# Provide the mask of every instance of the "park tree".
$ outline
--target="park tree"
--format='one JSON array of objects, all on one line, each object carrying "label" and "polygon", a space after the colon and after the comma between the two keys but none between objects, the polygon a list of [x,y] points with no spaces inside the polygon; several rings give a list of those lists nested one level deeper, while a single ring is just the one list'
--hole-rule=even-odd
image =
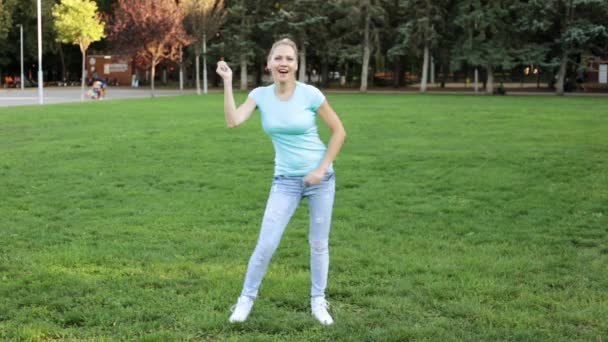
[{"label": "park tree", "polygon": [[267,64],[268,50],[275,41],[284,38],[288,38],[298,42],[289,25],[289,21],[292,20],[294,14],[288,11],[289,6],[294,1],[290,0],[281,1],[267,0],[256,1],[253,13],[253,20],[252,37],[255,43],[254,46],[255,51],[254,62],[257,68],[256,74],[257,78],[256,83],[260,83]]},{"label": "park tree", "polygon": [[12,30],[13,23],[12,20],[12,6],[15,0],[0,0],[0,41],[6,39],[8,32]]},{"label": "park tree", "polygon": [[104,30],[105,26],[97,12],[97,6],[95,2],[88,0],[62,0],[60,4],[55,5],[53,12],[53,16],[55,20],[55,28],[57,32],[57,40],[62,43],[78,45],[82,54],[81,83],[81,101],[84,101],[86,70],[85,71],[86,52],[92,42],[98,41],[105,37]]},{"label": "park tree", "polygon": [[151,72],[151,96],[155,97],[155,84],[156,66],[163,60],[179,61],[181,48],[190,44],[193,40],[186,32],[183,25],[185,14],[174,0],[118,0],[113,17],[108,26],[108,36],[116,51],[121,54],[130,54],[139,65],[150,68]]},{"label": "park tree", "polygon": [[[450,74],[452,65],[452,52],[458,41],[458,29],[452,18],[452,13],[457,13],[456,9],[458,5],[458,0],[448,0],[444,8],[445,20],[439,27],[441,27],[441,32],[438,36],[438,40],[433,50],[432,56],[431,71],[437,71],[437,72],[442,89],[445,85],[449,74]],[[434,82],[437,80],[432,80],[430,81]]]},{"label": "park tree", "polygon": [[[9,64],[16,65],[19,57],[19,29],[15,26],[19,24],[23,25],[24,37],[24,58],[26,62],[26,67],[30,71],[35,74],[37,70],[33,70],[28,67],[29,61],[33,61],[37,59],[38,48],[37,45],[37,21],[36,0],[25,1],[15,0],[2,0],[3,16],[0,14],[0,27],[5,27],[5,39],[0,39],[0,66]],[[60,43],[55,41],[56,35],[52,18],[52,11],[55,1],[42,1],[42,18],[43,28],[42,33],[43,37],[42,42],[44,60],[46,65],[54,66],[55,63],[49,61],[56,59],[57,50]]]},{"label": "park tree", "polygon": [[448,0],[401,0],[399,3],[399,11],[403,13],[403,19],[401,23],[397,28],[397,33],[396,40],[389,52],[391,56],[396,57],[405,55],[409,53],[419,56],[421,51],[423,59],[420,87],[420,92],[426,92],[427,88],[431,51],[437,47],[442,35],[446,30],[446,23],[449,21],[447,17],[447,10],[450,3]]},{"label": "park tree", "polygon": [[321,86],[327,86],[329,82],[329,70],[331,66],[337,67],[340,72],[341,78],[341,82],[359,77],[361,69],[356,69],[361,66],[363,53],[362,40],[362,21],[359,3],[351,1],[331,1],[323,4],[321,8],[323,13],[328,16],[327,22],[332,25],[321,25],[316,28],[315,36],[315,45],[316,51],[310,51],[320,65]]},{"label": "park tree", "polygon": [[0,85],[3,81],[2,76],[2,67],[10,62],[7,57],[3,57],[3,52],[9,45],[6,40],[8,36],[8,33],[12,30],[13,26],[12,16],[14,0],[0,0]]},{"label": "park tree", "polygon": [[[522,72],[527,68],[528,71],[536,74],[537,87],[540,87],[541,74],[545,72],[542,67],[551,67],[551,63],[547,63],[546,59],[549,53],[553,38],[550,35],[548,28],[551,24],[542,16],[539,16],[538,7],[539,1],[515,1],[512,6],[512,10],[517,13],[512,24],[514,37],[512,39],[512,50],[515,64],[523,67]],[[522,74],[521,82],[523,83],[525,74]]]},{"label": "park tree", "polygon": [[252,16],[252,30],[251,34],[254,48],[254,60],[253,60],[255,79],[255,84],[262,84],[263,80],[263,76],[267,71],[267,60],[269,49],[276,40],[284,38],[289,38],[295,41],[296,40],[289,30],[286,19],[287,14],[285,10],[290,0],[281,1],[269,0],[258,0],[253,7]]},{"label": "park tree", "polygon": [[259,25],[267,31],[271,32],[272,36],[276,39],[288,36],[292,38],[298,45],[298,80],[305,83],[307,70],[307,48],[310,44],[310,40],[318,38],[319,28],[328,23],[328,17],[320,9],[326,1],[314,0],[291,0],[275,4],[272,13],[265,18]]},{"label": "park tree", "polygon": [[185,20],[185,25],[188,32],[195,40],[194,46],[196,74],[196,82],[197,94],[201,95],[200,82],[200,60],[201,52],[203,55],[203,85],[204,93],[207,94],[207,42],[216,35],[226,19],[226,13],[223,0],[182,0],[180,4],[186,15]]},{"label": "park tree", "polygon": [[454,48],[455,59],[465,62],[471,66],[484,68],[486,73],[486,93],[493,94],[494,90],[494,73],[497,68],[508,69],[514,65],[514,49],[516,36],[512,32],[512,25],[516,20],[516,14],[513,10],[513,1],[509,0],[460,0],[458,7],[458,13],[455,19],[455,24],[460,29],[458,41]]},{"label": "park tree", "polygon": [[373,49],[374,44],[378,39],[378,22],[382,22],[385,15],[384,9],[380,0],[359,0],[359,17],[362,21],[362,42],[361,44],[363,53],[362,58],[361,77],[360,92],[367,92],[368,82],[368,75],[370,59]]},{"label": "park tree", "polygon": [[386,56],[388,61],[392,62],[393,76],[393,85],[396,87],[401,87],[404,83],[404,77],[405,58],[407,49],[395,46],[400,42],[400,35],[396,29],[401,25],[406,14],[404,8],[400,1],[394,1],[385,7],[387,14],[387,26],[391,29],[383,30],[383,39],[386,45]]},{"label": "park tree", "polygon": [[[330,48],[331,55],[335,55],[341,64],[346,62],[356,55],[358,61],[357,65],[361,65],[360,80],[360,92],[366,92],[368,87],[368,83],[370,63],[374,49],[378,47],[380,33],[385,22],[386,16],[383,0],[335,0],[334,12],[339,13],[338,18],[329,16],[332,23],[329,40],[333,42]],[[334,47],[338,47],[344,51],[336,51]]]},{"label": "park tree", "polygon": [[256,54],[256,43],[253,39],[254,24],[255,16],[253,12],[255,8],[255,1],[249,0],[238,0],[232,2],[231,6],[226,9],[228,13],[226,23],[222,31],[225,57],[229,60],[233,60],[238,61],[240,72],[240,90],[246,90],[248,82],[247,77],[248,67]]},{"label": "park tree", "polygon": [[297,0],[290,3],[290,5],[287,9],[290,14],[289,26],[295,37],[298,43],[299,53],[298,62],[299,60],[298,78],[300,82],[306,82],[307,68],[307,63],[308,47],[315,42],[320,30],[318,29],[328,24],[328,17],[323,13],[319,11],[324,1],[314,0]]},{"label": "park tree", "polygon": [[[567,70],[569,64],[576,64],[575,56],[585,53],[593,52],[601,49],[608,39],[608,1],[604,0],[550,0],[542,1],[537,0],[529,2],[529,13],[526,24],[541,28],[546,33],[541,37],[548,43],[548,65],[557,68],[557,74],[555,78],[556,95],[564,95],[564,86]],[[580,69],[582,65],[574,65]]]},{"label": "park tree", "polygon": [[97,4],[99,11],[104,13],[111,14],[117,1],[118,0],[94,0]]}]

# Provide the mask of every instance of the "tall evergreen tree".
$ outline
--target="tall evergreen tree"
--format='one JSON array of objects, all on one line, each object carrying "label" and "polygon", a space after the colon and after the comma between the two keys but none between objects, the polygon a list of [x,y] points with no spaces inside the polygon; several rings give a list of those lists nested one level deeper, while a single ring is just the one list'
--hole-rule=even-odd
[{"label": "tall evergreen tree", "polygon": [[486,93],[490,94],[494,93],[494,73],[496,68],[509,69],[514,64],[513,49],[513,40],[515,36],[512,29],[512,24],[515,20],[517,13],[513,13],[512,0],[460,0],[458,7],[458,13],[455,19],[455,23],[460,29],[458,42],[454,49],[454,55],[456,59],[466,62],[471,66],[484,68],[486,72]]},{"label": "tall evergreen tree", "polygon": [[436,47],[441,36],[445,31],[447,19],[447,7],[449,4],[449,0],[401,0],[399,3],[399,9],[404,15],[404,21],[398,27],[396,41],[390,51],[391,56],[403,56],[409,51],[415,51],[417,56],[422,54],[423,60],[420,87],[420,92],[426,92],[427,86],[430,57],[432,50]]},{"label": "tall evergreen tree", "polygon": [[257,45],[253,35],[255,18],[256,2],[252,0],[233,0],[227,8],[228,13],[226,23],[222,31],[224,50],[223,56],[230,62],[238,61],[238,65],[240,70],[240,90],[246,90],[248,86],[248,67],[255,58],[257,50]]},{"label": "tall evergreen tree", "polygon": [[[23,25],[24,37],[24,60],[26,61],[26,76],[29,76],[30,71],[34,76],[37,72],[37,63],[35,67],[27,67],[35,63],[30,63],[37,60],[38,51],[37,38],[37,20],[36,1],[31,1],[3,0],[3,12],[7,19],[1,21],[0,26],[6,27],[7,36],[3,42],[0,38],[0,66],[9,64],[16,65],[19,57],[18,51],[19,37],[19,30],[14,26],[18,24]],[[42,33],[43,61],[50,67],[45,68],[45,73],[55,68],[56,56],[60,44],[56,42],[56,33],[54,27],[54,21],[51,14],[55,1],[42,1],[42,18],[43,28]]]},{"label": "tall evergreen tree", "polygon": [[14,0],[0,0],[0,41],[6,39],[8,32],[12,30],[12,13]]},{"label": "tall evergreen tree", "polygon": [[[350,78],[355,75],[359,75],[359,72],[353,72],[355,66],[360,66],[362,61],[361,26],[361,16],[356,2],[343,1],[330,1],[321,3],[319,11],[327,16],[327,21],[331,25],[318,25],[314,30],[314,43],[309,44],[315,49],[308,49],[307,52],[309,56],[315,59],[316,68],[311,70],[318,73],[319,86],[323,87],[328,86],[330,81],[329,72],[330,68],[332,67],[340,71],[341,76],[345,79]],[[306,73],[310,73],[309,68]]]},{"label": "tall evergreen tree", "polygon": [[[379,32],[386,21],[386,13],[384,9],[384,2],[381,0],[337,0],[337,4],[347,10],[342,12],[343,16],[339,21],[344,25],[344,23],[348,24],[350,33],[345,33],[344,39],[342,39],[342,47],[346,49],[346,55],[350,55],[349,50],[358,45],[361,69],[360,78],[360,92],[366,92],[368,88],[368,82],[371,56],[374,52],[374,48],[378,46]],[[351,40],[354,33],[355,41]],[[341,51],[337,53],[344,55]]]},{"label": "tall evergreen tree", "polygon": [[573,58],[582,53],[588,53],[599,49],[606,44],[608,37],[608,0],[530,0],[529,9],[526,23],[531,26],[535,26],[544,31],[543,40],[549,41],[549,65],[556,67],[557,71],[555,86],[557,95],[564,95],[564,86],[568,65],[577,61]]},{"label": "tall evergreen tree", "polygon": [[2,67],[10,62],[9,58],[6,56],[11,49],[7,48],[11,45],[7,41],[8,34],[12,31],[14,26],[12,18],[14,7],[15,0],[0,0],[0,85],[3,81],[2,76]]},{"label": "tall evergreen tree", "polygon": [[323,27],[329,23],[328,17],[323,12],[319,11],[324,1],[316,0],[295,0],[292,4],[291,10],[293,14],[293,20],[289,21],[290,28],[294,31],[297,38],[299,50],[299,79],[302,83],[306,81],[308,48],[312,43],[313,46],[319,32],[319,28]]}]

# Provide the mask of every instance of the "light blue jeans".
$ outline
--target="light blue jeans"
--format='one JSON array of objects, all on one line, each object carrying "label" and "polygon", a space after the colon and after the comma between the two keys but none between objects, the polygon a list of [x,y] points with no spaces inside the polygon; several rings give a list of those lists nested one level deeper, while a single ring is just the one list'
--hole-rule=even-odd
[{"label": "light blue jeans", "polygon": [[304,184],[303,177],[274,176],[272,185],[256,247],[249,261],[242,293],[241,296],[247,296],[253,299],[257,297],[258,291],[271,259],[279,244],[284,231],[302,198],[307,197],[310,216],[309,235],[311,279],[311,297],[324,297],[327,284],[329,261],[329,251],[328,244],[335,191],[335,176],[334,172],[328,172],[320,184],[314,185]]}]

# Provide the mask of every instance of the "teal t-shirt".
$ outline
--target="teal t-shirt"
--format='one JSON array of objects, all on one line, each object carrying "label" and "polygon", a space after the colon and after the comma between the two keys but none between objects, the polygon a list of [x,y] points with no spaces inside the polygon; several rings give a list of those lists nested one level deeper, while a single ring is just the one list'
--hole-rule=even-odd
[{"label": "teal t-shirt", "polygon": [[261,113],[261,121],[263,129],[271,138],[275,151],[275,176],[305,176],[318,167],[326,152],[326,145],[320,140],[316,123],[316,112],[325,100],[325,96],[316,87],[302,83],[296,81],[296,87],[290,99],[285,101],[281,100],[275,95],[275,84],[256,88],[250,92],[249,96],[254,99]]}]

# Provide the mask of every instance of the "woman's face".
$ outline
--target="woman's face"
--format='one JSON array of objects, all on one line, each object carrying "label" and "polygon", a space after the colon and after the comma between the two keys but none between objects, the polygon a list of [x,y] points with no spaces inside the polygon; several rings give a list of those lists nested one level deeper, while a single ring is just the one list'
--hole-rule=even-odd
[{"label": "woman's face", "polygon": [[285,82],[295,80],[295,74],[298,68],[296,55],[294,49],[288,45],[279,45],[274,50],[267,63],[267,66],[271,73],[275,82]]}]

